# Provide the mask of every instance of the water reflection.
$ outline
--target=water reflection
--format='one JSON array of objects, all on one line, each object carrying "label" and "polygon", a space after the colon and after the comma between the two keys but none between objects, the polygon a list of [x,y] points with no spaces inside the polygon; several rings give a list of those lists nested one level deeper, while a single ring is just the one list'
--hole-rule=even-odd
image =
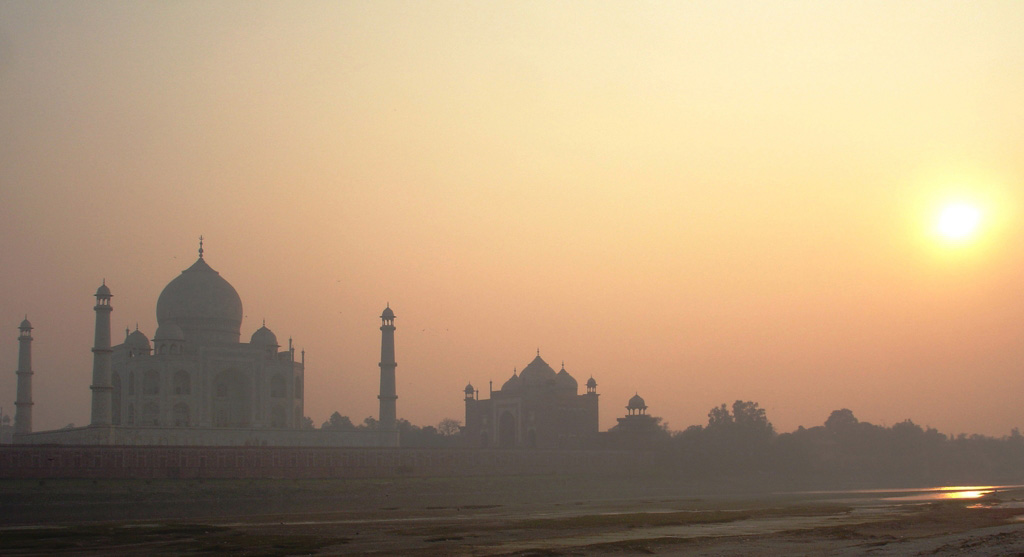
[{"label": "water reflection", "polygon": [[1005,486],[945,486],[936,488],[922,489],[910,494],[906,495],[885,498],[884,500],[891,501],[929,501],[946,500],[977,499],[993,493]]}]

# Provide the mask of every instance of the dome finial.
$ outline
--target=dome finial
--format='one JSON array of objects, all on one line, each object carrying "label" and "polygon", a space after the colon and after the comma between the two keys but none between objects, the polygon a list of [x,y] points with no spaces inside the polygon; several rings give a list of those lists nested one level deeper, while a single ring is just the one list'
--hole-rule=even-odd
[{"label": "dome finial", "polygon": [[537,353],[538,358],[540,354],[539,353],[539,348],[538,346],[536,353],[537,351]]},{"label": "dome finial", "polygon": [[198,254],[200,259],[203,259],[203,255],[204,251],[203,246],[203,237],[204,236],[200,235],[199,240],[199,245]]}]

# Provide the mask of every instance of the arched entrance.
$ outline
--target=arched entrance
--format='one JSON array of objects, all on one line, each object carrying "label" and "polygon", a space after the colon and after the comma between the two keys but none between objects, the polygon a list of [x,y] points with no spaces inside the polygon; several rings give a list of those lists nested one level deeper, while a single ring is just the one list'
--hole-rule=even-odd
[{"label": "arched entrance", "polygon": [[111,412],[111,421],[112,425],[122,425],[122,413],[121,409],[122,395],[122,384],[120,376],[117,372],[113,372],[111,380],[112,387]]},{"label": "arched entrance", "polygon": [[511,412],[505,411],[499,419],[499,429],[498,433],[499,441],[499,446],[503,448],[513,448],[516,444],[516,421]]},{"label": "arched entrance", "polygon": [[252,425],[252,390],[251,381],[240,371],[228,369],[218,374],[214,380],[214,425],[221,427],[248,427]]},{"label": "arched entrance", "polygon": [[271,427],[276,428],[283,428],[286,426],[285,421],[285,410],[279,406],[275,406],[271,411]]},{"label": "arched entrance", "polygon": [[188,405],[183,403],[177,403],[172,410],[172,421],[175,427],[185,427],[190,425],[190,413]]}]

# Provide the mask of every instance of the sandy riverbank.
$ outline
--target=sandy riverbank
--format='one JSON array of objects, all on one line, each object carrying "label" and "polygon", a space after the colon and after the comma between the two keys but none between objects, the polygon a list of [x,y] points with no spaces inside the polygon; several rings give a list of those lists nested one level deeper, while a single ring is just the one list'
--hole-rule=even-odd
[{"label": "sandy riverbank", "polygon": [[273,480],[260,482],[62,482],[0,484],[1,553],[8,555],[78,554],[175,555],[194,553],[265,555],[752,555],[1004,555],[1024,552],[1024,490],[1004,489],[979,499],[930,500],[900,492],[717,494],[638,480],[619,483],[551,478],[466,478],[462,479],[358,482]]}]

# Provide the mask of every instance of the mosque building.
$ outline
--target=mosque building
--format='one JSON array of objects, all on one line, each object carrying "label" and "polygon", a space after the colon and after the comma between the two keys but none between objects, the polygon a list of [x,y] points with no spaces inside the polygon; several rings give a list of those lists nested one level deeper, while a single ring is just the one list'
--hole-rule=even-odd
[{"label": "mosque building", "polygon": [[597,382],[591,377],[586,384],[586,392],[580,395],[577,381],[566,370],[564,364],[557,374],[541,357],[538,349],[537,355],[521,372],[513,374],[498,391],[491,391],[489,399],[480,399],[478,391],[470,384],[465,387],[465,425],[462,432],[467,445],[475,447],[528,448],[579,448],[592,445],[599,431]]},{"label": "mosque building", "polygon": [[382,345],[379,431],[334,432],[301,428],[304,420],[305,352],[297,355],[290,339],[284,348],[265,323],[251,335],[248,342],[241,342],[242,302],[234,287],[205,261],[201,239],[198,260],[169,283],[159,295],[156,308],[158,327],[151,341],[141,330],[126,331],[123,343],[111,346],[110,324],[112,292],[104,282],[96,292],[91,419],[90,426],[45,432],[32,432],[31,359],[31,325],[26,317],[21,325],[14,441],[28,444],[189,445],[398,446],[395,411],[394,313],[389,306],[382,314]]}]

